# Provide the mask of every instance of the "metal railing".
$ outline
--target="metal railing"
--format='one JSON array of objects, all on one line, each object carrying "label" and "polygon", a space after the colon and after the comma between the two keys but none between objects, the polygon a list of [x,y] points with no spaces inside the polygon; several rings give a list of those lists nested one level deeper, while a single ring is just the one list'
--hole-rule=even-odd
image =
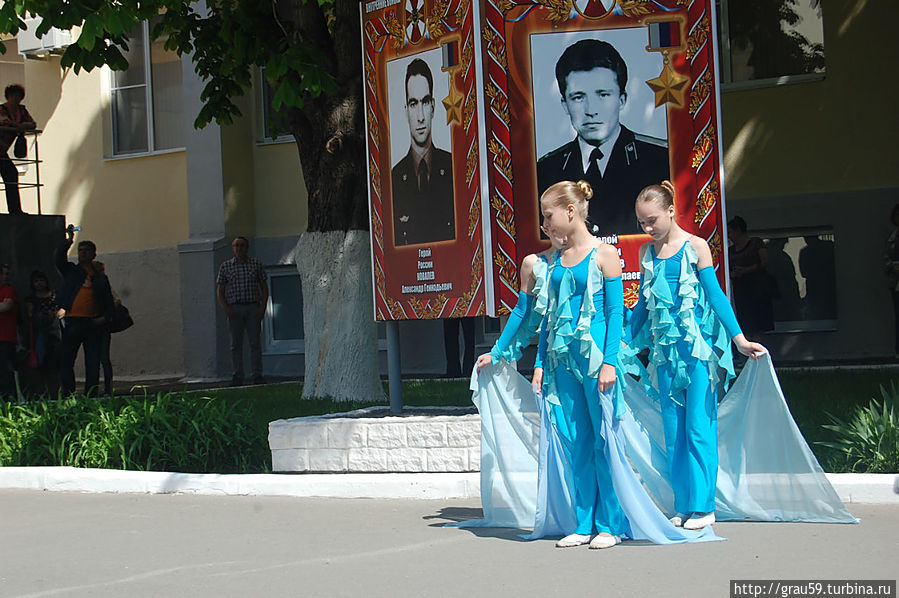
[{"label": "metal railing", "polygon": [[[21,193],[23,189],[34,189],[36,194],[37,214],[42,215],[41,196],[40,167],[42,160],[40,160],[38,138],[43,130],[37,129],[22,131],[14,127],[0,127],[0,132],[9,132],[17,134],[23,134],[28,142],[28,152],[26,158],[17,158],[12,155],[14,143],[10,145],[6,155],[13,163],[19,173],[18,187],[21,200]],[[34,165],[34,175],[33,180],[22,180],[22,176],[30,171],[29,165]],[[0,188],[5,191],[6,183],[0,179]]]}]

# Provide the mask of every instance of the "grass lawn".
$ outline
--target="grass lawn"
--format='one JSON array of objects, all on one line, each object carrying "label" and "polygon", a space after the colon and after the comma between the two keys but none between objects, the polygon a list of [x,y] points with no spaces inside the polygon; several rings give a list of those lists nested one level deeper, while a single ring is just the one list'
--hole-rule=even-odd
[{"label": "grass lawn", "polygon": [[[871,369],[859,370],[840,369],[808,371],[787,370],[777,373],[793,417],[826,471],[839,471],[843,469],[843,461],[837,452],[814,443],[830,439],[830,432],[821,426],[829,423],[828,412],[847,420],[856,406],[867,404],[871,398],[880,396],[879,387],[898,379],[892,371]],[[378,402],[338,402],[328,399],[303,400],[299,398],[302,390],[300,382],[274,385],[194,391],[199,394],[229,401],[238,401],[251,408],[253,419],[251,426],[266,430],[268,422],[279,419],[340,412],[378,405],[386,405],[388,401]],[[403,402],[405,406],[470,406],[471,398],[467,380],[425,380],[403,382]]]},{"label": "grass lawn", "polygon": [[[301,399],[302,386],[299,382],[154,394],[70,404],[51,401],[20,408],[11,405],[7,418],[0,417],[10,438],[0,437],[0,449],[7,445],[7,462],[24,465],[79,464],[66,456],[73,452],[87,459],[95,457],[85,447],[118,454],[109,450],[156,451],[155,463],[159,463],[162,454],[171,471],[186,471],[180,467],[191,467],[182,457],[198,454],[235,468],[229,459],[238,453],[243,459],[242,471],[262,471],[271,466],[267,439],[269,422],[279,419],[334,413],[387,404],[385,382],[385,398],[379,402],[339,402],[329,399]],[[823,425],[830,423],[827,412],[848,420],[857,406],[866,405],[874,397],[880,397],[879,388],[899,379],[895,370],[881,369],[782,370],[778,374],[788,404],[796,422],[824,469],[830,472],[847,471],[846,460],[839,452],[815,443],[836,439]],[[471,406],[471,397],[467,380],[446,380],[435,379],[403,382],[403,406]],[[21,415],[21,409],[33,409],[50,415],[40,420],[43,427],[35,433],[26,421],[38,422],[35,415]],[[130,457],[127,467],[154,468]],[[132,415],[121,415],[127,405]]]}]

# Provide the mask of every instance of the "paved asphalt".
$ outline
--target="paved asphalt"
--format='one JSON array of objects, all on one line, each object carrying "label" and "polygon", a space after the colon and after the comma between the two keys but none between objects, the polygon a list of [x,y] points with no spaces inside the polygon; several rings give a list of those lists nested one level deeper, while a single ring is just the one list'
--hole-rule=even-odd
[{"label": "paved asphalt", "polygon": [[896,579],[899,566],[899,507],[892,505],[853,505],[852,512],[863,519],[859,525],[720,523],[714,529],[728,541],[674,546],[657,546],[628,542],[608,550],[554,549],[552,540],[520,541],[513,530],[467,530],[441,527],[446,522],[480,516],[478,500],[301,499],[284,497],[106,494],[4,490],[0,492],[0,597],[143,597],[182,596],[197,598],[233,596],[366,597],[594,597],[621,596],[728,597],[730,579]]}]

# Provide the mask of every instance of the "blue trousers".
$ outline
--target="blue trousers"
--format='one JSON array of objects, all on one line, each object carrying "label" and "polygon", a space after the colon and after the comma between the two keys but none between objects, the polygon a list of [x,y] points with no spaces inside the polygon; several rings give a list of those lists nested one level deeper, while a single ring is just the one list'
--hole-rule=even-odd
[{"label": "blue trousers", "polygon": [[553,370],[564,419],[558,427],[568,454],[572,469],[577,527],[574,533],[586,535],[603,532],[619,535],[629,532],[629,524],[620,504],[613,485],[609,465],[605,455],[605,442],[600,433],[602,415],[596,379],[585,378],[582,384],[564,365]]},{"label": "blue trousers", "polygon": [[711,512],[715,510],[715,498],[718,463],[717,428],[717,404],[716,389],[710,386],[707,365],[695,360],[687,369],[691,382],[685,390],[679,391],[676,397],[671,396],[672,373],[668,367],[659,368],[658,373],[661,408],[669,470],[675,498],[675,510],[684,514]]}]

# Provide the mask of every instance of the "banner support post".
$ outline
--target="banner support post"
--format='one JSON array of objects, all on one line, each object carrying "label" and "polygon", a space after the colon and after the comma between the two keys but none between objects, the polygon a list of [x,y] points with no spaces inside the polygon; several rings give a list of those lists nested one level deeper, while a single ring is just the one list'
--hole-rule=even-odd
[{"label": "banner support post", "polygon": [[387,346],[388,377],[390,412],[393,414],[400,414],[403,410],[401,379],[400,352],[398,322],[394,320],[385,321],[386,326]]}]

